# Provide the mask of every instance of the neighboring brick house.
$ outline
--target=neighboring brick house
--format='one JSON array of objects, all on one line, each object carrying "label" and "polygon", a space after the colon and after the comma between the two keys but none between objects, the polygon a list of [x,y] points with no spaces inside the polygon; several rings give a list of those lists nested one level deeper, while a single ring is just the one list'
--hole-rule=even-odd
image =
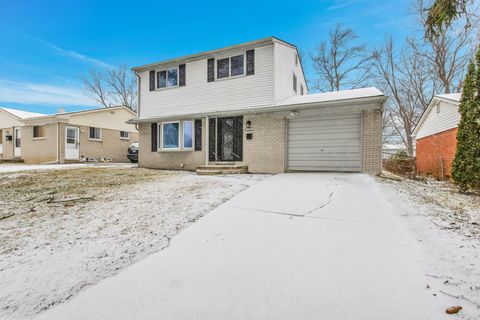
[{"label": "neighboring brick house", "polygon": [[106,160],[116,162],[128,162],[127,153],[129,145],[134,142],[138,142],[138,133],[134,125],[125,123],[137,114],[123,105],[118,107],[104,108],[74,112],[66,112],[50,115],[33,114],[29,117],[24,119],[15,128],[21,132],[21,143],[15,151],[15,156],[27,163],[57,163],[87,161],[99,161]]},{"label": "neighboring brick house", "polygon": [[25,125],[24,120],[32,117],[46,116],[44,114],[29,112],[26,111],[2,107],[0,110],[0,161],[21,160],[21,151],[22,127]]},{"label": "neighboring brick house", "polygon": [[129,122],[138,125],[140,138],[139,163],[140,167],[194,170],[198,168],[215,170],[227,166],[241,166],[253,173],[276,173],[288,171],[332,171],[361,172],[376,174],[381,171],[382,113],[386,95],[374,88],[368,88],[316,94],[309,94],[297,47],[274,37],[264,39],[133,68],[138,78],[138,118]]},{"label": "neighboring brick house", "polygon": [[440,179],[449,179],[451,175],[451,166],[456,153],[457,137],[457,128],[460,120],[459,107],[461,97],[461,93],[438,95],[433,98],[415,128],[412,135],[416,140],[416,160],[417,174],[425,176],[431,176]]}]

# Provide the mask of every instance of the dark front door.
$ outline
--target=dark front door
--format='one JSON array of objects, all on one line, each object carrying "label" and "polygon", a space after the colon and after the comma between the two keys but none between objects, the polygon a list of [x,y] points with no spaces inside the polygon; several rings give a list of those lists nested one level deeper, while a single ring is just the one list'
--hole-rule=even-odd
[{"label": "dark front door", "polygon": [[210,145],[209,156],[210,161],[242,161],[243,157],[243,116],[237,117],[227,117],[210,119],[209,141]]}]

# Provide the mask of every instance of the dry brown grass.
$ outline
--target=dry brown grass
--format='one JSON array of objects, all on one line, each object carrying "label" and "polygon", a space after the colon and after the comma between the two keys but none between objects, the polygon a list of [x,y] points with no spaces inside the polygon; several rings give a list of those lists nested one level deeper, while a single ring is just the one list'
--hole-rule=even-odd
[{"label": "dry brown grass", "polygon": [[132,185],[164,176],[169,175],[163,171],[135,168],[81,168],[76,169],[45,171],[40,171],[0,175],[0,219],[12,216],[19,213],[34,212],[39,204],[57,206],[60,202],[62,206],[74,206],[76,202],[87,201],[125,185]]}]

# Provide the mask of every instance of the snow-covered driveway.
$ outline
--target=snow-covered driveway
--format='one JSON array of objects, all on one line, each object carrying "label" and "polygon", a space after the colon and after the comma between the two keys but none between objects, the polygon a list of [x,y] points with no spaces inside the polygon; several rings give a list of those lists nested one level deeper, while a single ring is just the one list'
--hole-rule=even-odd
[{"label": "snow-covered driveway", "polygon": [[345,174],[284,174],[268,178],[234,197],[182,232],[171,242],[171,246],[131,266],[121,273],[86,290],[70,301],[40,314],[40,319],[320,319],[447,319],[444,309],[452,303],[446,297],[433,295],[426,287],[427,280],[421,263],[419,246],[390,207],[374,179],[365,175]]}]

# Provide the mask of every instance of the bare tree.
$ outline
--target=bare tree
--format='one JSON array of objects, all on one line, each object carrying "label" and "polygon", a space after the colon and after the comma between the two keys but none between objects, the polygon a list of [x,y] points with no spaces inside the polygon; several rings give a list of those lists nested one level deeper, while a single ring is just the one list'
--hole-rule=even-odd
[{"label": "bare tree", "polygon": [[[468,62],[474,52],[475,46],[472,41],[476,29],[478,25],[478,20],[473,18],[467,21],[465,18],[461,18],[453,25],[454,29],[437,29],[435,37],[426,37],[422,39],[409,39],[408,42],[415,54],[420,55],[431,65],[431,71],[434,72],[434,76],[439,79],[441,84],[439,93],[448,93],[460,91]],[[415,6],[417,12],[418,20],[422,28],[429,25],[427,24],[428,17],[426,7],[426,1],[422,0],[417,0]]]},{"label": "bare tree", "polygon": [[413,156],[413,141],[411,133],[421,114],[428,103],[429,99],[424,96],[425,76],[425,66],[418,55],[411,55],[403,49],[397,56],[392,38],[386,38],[385,44],[382,48],[374,51],[373,56],[376,74],[378,78],[379,83],[386,94],[390,97],[389,102],[385,111],[386,119],[384,122],[390,124],[406,147],[408,155]]},{"label": "bare tree", "polygon": [[365,45],[356,45],[355,42],[359,37],[352,29],[338,23],[335,28],[329,32],[329,41],[322,42],[317,49],[317,52],[310,54],[313,64],[314,71],[318,76],[313,85],[314,88],[324,92],[327,91],[338,91],[342,89],[353,89],[365,84],[372,66],[371,62],[372,58],[367,52]]},{"label": "bare tree", "polygon": [[106,108],[118,105],[123,105],[132,109],[136,109],[136,82],[134,77],[126,66],[121,66],[115,70],[109,70],[105,72],[100,72],[96,70],[91,70],[88,76],[83,76],[82,78],[85,88],[85,94]]}]

